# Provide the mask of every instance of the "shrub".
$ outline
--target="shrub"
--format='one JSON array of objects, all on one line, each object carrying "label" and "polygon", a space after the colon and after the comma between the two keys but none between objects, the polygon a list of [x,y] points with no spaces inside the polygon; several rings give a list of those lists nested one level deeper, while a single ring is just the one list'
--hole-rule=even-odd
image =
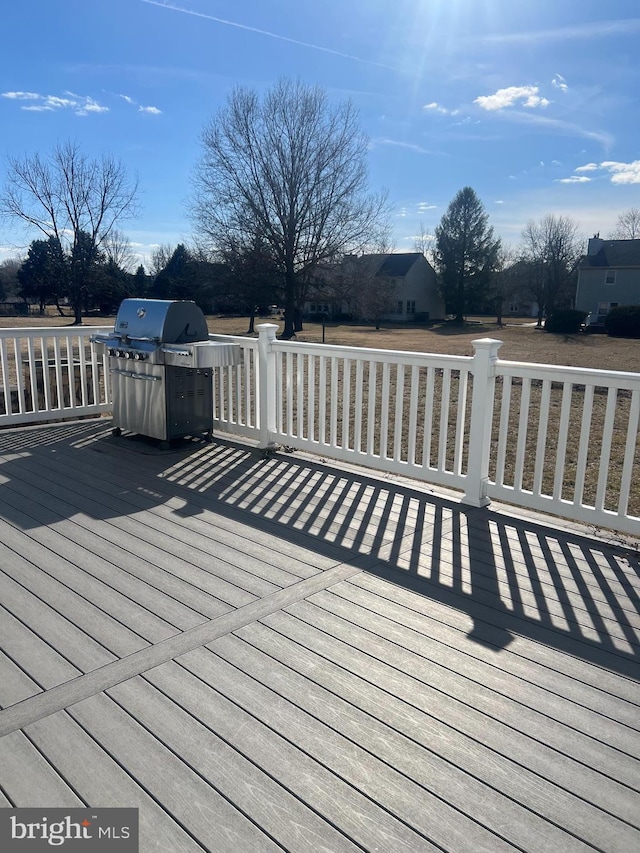
[{"label": "shrub", "polygon": [[640,338],[640,305],[623,305],[611,309],[605,319],[605,329],[610,336],[636,338]]},{"label": "shrub", "polygon": [[569,334],[579,332],[587,316],[586,312],[572,309],[558,309],[546,319],[544,327],[546,331],[557,333]]}]

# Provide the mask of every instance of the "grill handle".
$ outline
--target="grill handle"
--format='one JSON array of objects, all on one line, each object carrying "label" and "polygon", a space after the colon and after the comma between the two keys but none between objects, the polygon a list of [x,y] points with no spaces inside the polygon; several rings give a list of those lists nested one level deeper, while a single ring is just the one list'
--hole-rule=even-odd
[{"label": "grill handle", "polygon": [[110,369],[109,372],[138,380],[153,381],[161,381],[161,377],[147,374],[133,373],[135,372],[118,369]]},{"label": "grill handle", "polygon": [[175,354],[173,355],[188,357],[192,355],[191,351],[187,350],[179,350],[174,348],[168,349],[170,348],[161,348],[160,351],[165,354]]}]

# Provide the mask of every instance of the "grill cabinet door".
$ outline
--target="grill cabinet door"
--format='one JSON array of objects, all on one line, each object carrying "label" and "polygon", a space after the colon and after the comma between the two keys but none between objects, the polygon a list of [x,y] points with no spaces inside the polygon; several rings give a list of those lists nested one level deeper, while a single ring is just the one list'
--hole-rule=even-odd
[{"label": "grill cabinet door", "polygon": [[113,405],[113,426],[161,440],[166,438],[166,415],[164,370],[162,366],[128,361],[123,363],[120,359],[110,358],[110,370]]},{"label": "grill cabinet door", "polygon": [[212,370],[166,366],[167,440],[187,435],[194,435],[212,431],[213,425]]}]

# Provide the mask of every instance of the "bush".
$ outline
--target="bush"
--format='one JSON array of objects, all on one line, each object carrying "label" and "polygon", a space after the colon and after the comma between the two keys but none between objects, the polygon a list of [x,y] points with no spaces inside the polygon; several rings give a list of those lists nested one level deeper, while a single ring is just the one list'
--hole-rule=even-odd
[{"label": "bush", "polygon": [[558,309],[546,319],[544,326],[545,330],[551,332],[569,334],[578,332],[579,333],[588,313],[582,311],[571,309]]},{"label": "bush", "polygon": [[605,319],[605,329],[610,336],[634,338],[640,338],[640,305],[625,305],[612,308],[607,315]]}]

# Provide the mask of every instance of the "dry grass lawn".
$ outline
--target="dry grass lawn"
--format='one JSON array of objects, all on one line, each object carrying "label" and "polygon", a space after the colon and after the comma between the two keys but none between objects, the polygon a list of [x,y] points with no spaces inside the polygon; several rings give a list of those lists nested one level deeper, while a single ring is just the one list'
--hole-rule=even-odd
[{"label": "dry grass lawn", "polygon": [[[501,359],[633,372],[640,372],[640,340],[610,338],[605,335],[557,335],[538,330],[527,321],[520,320],[501,327],[489,320],[473,319],[461,328],[445,324],[429,327],[386,324],[379,332],[369,325],[326,325],[325,340],[327,344],[460,355],[473,355],[472,341],[478,338],[489,337],[503,341],[499,355]],[[71,317],[0,317],[0,328],[67,326],[71,324]],[[241,317],[208,316],[208,325],[211,333],[245,335],[248,328],[248,319]],[[303,331],[296,336],[299,341],[322,342],[322,324],[306,322]],[[85,325],[100,325],[113,326],[114,317],[91,317],[84,320]],[[256,324],[264,322],[275,323],[282,329],[282,321],[274,316],[256,320]]]}]

